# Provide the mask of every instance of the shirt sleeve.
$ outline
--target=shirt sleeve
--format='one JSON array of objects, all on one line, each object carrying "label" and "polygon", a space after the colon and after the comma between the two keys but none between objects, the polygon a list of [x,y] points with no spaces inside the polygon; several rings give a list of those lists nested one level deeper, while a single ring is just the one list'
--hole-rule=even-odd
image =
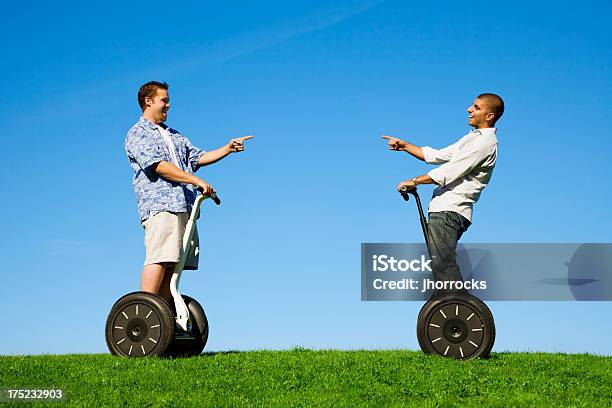
[{"label": "shirt sleeve", "polygon": [[147,137],[146,131],[141,127],[136,127],[128,133],[125,143],[125,149],[128,157],[136,162],[143,170],[146,174],[151,175],[151,166],[165,159],[164,153],[157,144]]},{"label": "shirt sleeve", "polygon": [[187,138],[181,135],[185,144],[186,148],[186,152],[187,164],[194,174],[200,167],[199,162],[200,158],[205,154],[205,151],[194,146],[192,144]]},{"label": "shirt sleeve", "polygon": [[445,186],[466,175],[481,164],[492,154],[494,146],[488,145],[482,145],[476,144],[454,152],[450,160],[439,167],[432,170],[427,174],[440,186]]},{"label": "shirt sleeve", "polygon": [[437,149],[427,146],[423,146],[422,149],[425,161],[430,164],[442,164],[450,161],[454,153],[458,148],[461,141],[465,138],[461,138],[460,140],[446,147],[441,149]]}]

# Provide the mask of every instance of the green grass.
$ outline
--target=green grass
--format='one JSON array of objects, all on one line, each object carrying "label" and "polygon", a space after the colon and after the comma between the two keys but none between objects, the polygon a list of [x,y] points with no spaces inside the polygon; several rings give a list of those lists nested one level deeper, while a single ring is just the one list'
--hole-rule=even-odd
[{"label": "green grass", "polygon": [[158,358],[132,359],[101,355],[0,356],[0,388],[40,388],[63,387],[67,394],[66,403],[70,406],[335,406],[341,407],[370,406],[494,407],[499,406],[531,407],[586,406],[599,407],[612,406],[612,357],[533,353],[494,353],[489,360],[459,361],[424,355],[413,351],[315,351],[296,349],[287,351],[269,351],[210,353],[188,359],[164,359]]}]

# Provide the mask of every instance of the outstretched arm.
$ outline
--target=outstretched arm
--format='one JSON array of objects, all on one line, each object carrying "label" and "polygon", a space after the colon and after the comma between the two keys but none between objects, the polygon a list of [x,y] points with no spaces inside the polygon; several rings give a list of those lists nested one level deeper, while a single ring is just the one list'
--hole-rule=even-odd
[{"label": "outstretched arm", "polygon": [[394,137],[384,135],[381,137],[388,140],[388,145],[390,150],[399,151],[404,151],[410,154],[414,157],[420,160],[425,161],[423,150],[421,147],[414,145],[410,143]]},{"label": "outstretched arm", "polygon": [[215,150],[209,151],[202,155],[197,163],[201,166],[204,166],[212,164],[222,159],[231,153],[240,152],[244,150],[244,141],[251,139],[255,136],[250,135],[248,136],[232,139],[231,139],[229,143]]},{"label": "outstretched arm", "polygon": [[419,184],[436,184],[442,186],[449,184],[463,177],[475,168],[496,155],[496,145],[483,145],[485,146],[476,145],[458,152],[453,155],[451,160],[423,175],[401,182],[398,186],[398,192],[402,186],[413,187]]}]

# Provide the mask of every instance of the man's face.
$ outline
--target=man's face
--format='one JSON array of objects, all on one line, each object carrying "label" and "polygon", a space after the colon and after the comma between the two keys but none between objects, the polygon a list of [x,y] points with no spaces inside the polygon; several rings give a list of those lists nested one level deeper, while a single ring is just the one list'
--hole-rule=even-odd
[{"label": "man's face", "polygon": [[170,107],[170,98],[166,89],[156,88],[156,94],[151,98],[146,97],[145,101],[147,106],[146,110],[152,119],[153,118],[155,123],[158,124],[166,121],[167,117],[167,112]]},{"label": "man's face", "polygon": [[469,115],[468,120],[468,124],[476,129],[485,128],[491,127],[494,116],[494,114],[489,107],[486,101],[482,99],[477,98],[473,103],[467,110]]}]

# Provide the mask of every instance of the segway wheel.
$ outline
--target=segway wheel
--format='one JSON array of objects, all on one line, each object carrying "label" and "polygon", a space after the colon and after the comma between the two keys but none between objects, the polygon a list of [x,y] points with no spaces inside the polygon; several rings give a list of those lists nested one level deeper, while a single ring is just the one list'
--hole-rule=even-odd
[{"label": "segway wheel", "polygon": [[446,357],[460,359],[486,358],[492,349],[495,338],[495,328],[492,314],[484,302],[472,295],[459,295],[455,294],[443,296],[429,301],[421,309],[417,322],[417,335],[420,347],[424,353],[435,354]]},{"label": "segway wheel", "polygon": [[208,320],[202,306],[194,299],[186,295],[182,295],[189,311],[188,329],[188,333],[182,333],[177,330],[173,340],[165,354],[171,357],[187,357],[196,356],[202,353],[208,340],[209,330]]},{"label": "segway wheel", "polygon": [[174,337],[175,321],[169,305],[161,298],[155,295],[143,292],[134,292],[120,298],[113,306],[106,322],[106,342],[111,353],[115,355],[133,357],[156,356],[163,355]]}]

